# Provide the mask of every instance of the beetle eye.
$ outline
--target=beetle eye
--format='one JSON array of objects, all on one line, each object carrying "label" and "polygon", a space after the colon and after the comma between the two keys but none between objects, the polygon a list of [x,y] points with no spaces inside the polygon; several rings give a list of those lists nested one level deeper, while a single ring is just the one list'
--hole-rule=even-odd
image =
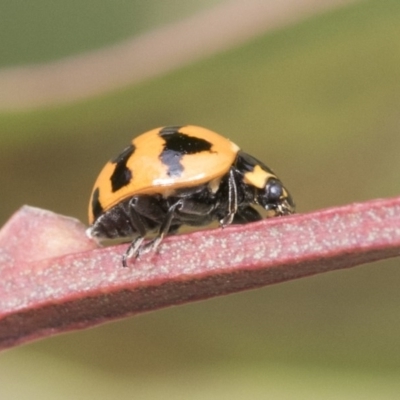
[{"label": "beetle eye", "polygon": [[270,180],[267,185],[266,189],[269,202],[270,201],[278,201],[281,197],[283,195],[283,191],[282,186],[279,181],[274,180]]}]

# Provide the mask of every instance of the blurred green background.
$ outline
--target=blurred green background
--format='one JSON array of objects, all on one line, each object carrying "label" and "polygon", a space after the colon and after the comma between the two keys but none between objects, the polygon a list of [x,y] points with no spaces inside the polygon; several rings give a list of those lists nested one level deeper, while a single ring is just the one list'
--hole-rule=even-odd
[{"label": "blurred green background", "polygon": [[[2,225],[23,203],[49,209],[86,221],[87,202],[94,179],[105,162],[120,151],[137,134],[157,126],[188,123],[202,125],[228,136],[246,150],[272,167],[291,190],[300,212],[398,194],[400,162],[400,2],[393,0],[363,1],[266,33],[250,41],[167,74],[93,98],[55,106],[0,112],[0,185],[3,194],[0,215]],[[0,399],[246,399],[397,399],[400,392],[400,281],[399,260],[395,259],[366,266],[164,310],[37,342],[0,354]],[[44,62],[100,48],[195,14],[225,1],[139,1],[127,0],[75,1],[37,0],[29,4],[16,0],[0,3],[0,66],[10,68],[32,63]]]}]

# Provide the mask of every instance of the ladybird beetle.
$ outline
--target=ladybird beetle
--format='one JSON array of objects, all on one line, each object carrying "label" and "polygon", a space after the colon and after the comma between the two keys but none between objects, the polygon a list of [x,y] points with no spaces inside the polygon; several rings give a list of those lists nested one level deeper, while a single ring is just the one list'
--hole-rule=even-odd
[{"label": "ladybird beetle", "polygon": [[[145,133],[133,139],[130,145],[115,158],[108,162],[100,173],[94,185],[89,205],[89,223],[88,236],[96,238],[124,238],[135,237],[123,256],[122,263],[126,268],[128,259],[139,257],[143,253],[155,250],[165,236],[176,232],[181,225],[202,226],[217,220],[222,227],[232,224],[240,224],[260,220],[262,215],[252,206],[259,205],[268,211],[267,216],[279,216],[294,213],[294,203],[289,193],[271,169],[250,155],[240,150],[236,144],[214,132],[202,127],[187,125],[158,128]],[[146,234],[151,232],[157,232],[156,237],[148,242],[143,244]]]}]

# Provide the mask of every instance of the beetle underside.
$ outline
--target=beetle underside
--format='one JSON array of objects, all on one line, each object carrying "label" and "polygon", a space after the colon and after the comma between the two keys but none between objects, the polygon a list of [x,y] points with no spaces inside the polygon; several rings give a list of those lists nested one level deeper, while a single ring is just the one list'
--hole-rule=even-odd
[{"label": "beetle underside", "polygon": [[[134,196],[119,203],[98,217],[90,229],[90,236],[100,238],[129,238],[136,237],[131,243],[123,258],[123,265],[127,267],[127,260],[156,249],[164,236],[174,233],[183,225],[196,226],[203,226],[217,220],[222,227],[232,224],[242,224],[262,219],[260,213],[252,205],[258,204],[256,189],[244,183],[241,175],[232,167],[228,173],[221,179],[219,186],[216,191],[209,183],[199,186],[182,189],[167,197],[161,195],[142,195]],[[280,208],[275,199],[266,209],[273,210],[273,215],[281,215],[292,212],[288,209]],[[158,232],[156,237],[143,245],[146,235],[152,232]]]}]

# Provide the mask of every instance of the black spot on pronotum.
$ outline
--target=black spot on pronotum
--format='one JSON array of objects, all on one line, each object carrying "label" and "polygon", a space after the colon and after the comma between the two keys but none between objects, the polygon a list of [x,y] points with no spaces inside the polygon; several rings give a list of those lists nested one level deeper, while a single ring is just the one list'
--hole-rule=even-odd
[{"label": "black spot on pronotum", "polygon": [[115,192],[125,186],[129,184],[132,179],[132,173],[126,166],[127,162],[134,152],[136,147],[132,144],[125,149],[114,159],[110,161],[116,164],[114,171],[110,178],[112,187],[112,191]]},{"label": "black spot on pronotum", "polygon": [[178,131],[180,127],[167,127],[160,130],[160,135],[164,141],[164,148],[160,155],[161,162],[168,167],[168,176],[180,176],[183,171],[183,167],[180,161],[183,156],[189,154],[194,154],[206,151],[211,151],[212,144],[206,140],[199,138],[187,135]]},{"label": "black spot on pronotum", "polygon": [[235,167],[236,165],[237,170],[243,173],[250,172],[252,172],[257,165],[259,166],[265,171],[269,173],[273,174],[273,171],[268,167],[264,164],[252,156],[242,151],[239,151],[235,162]]},{"label": "black spot on pronotum", "polygon": [[99,188],[96,188],[93,193],[92,198],[92,204],[91,204],[93,216],[95,221],[104,211],[103,208],[100,203],[99,199],[99,195],[100,193]]}]

